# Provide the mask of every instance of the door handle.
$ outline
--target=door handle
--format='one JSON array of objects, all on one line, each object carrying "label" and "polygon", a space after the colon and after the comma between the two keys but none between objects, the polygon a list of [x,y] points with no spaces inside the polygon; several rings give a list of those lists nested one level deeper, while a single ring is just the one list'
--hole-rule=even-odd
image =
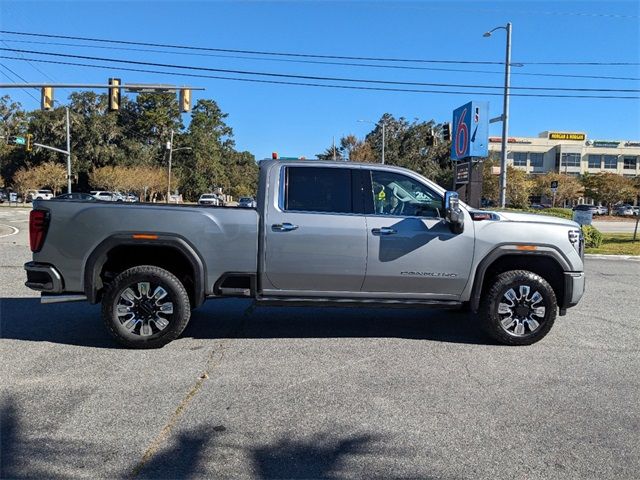
[{"label": "door handle", "polygon": [[278,232],[285,232],[292,231],[298,229],[298,225],[294,225],[290,223],[286,222],[285,223],[279,224],[273,224],[272,226],[272,230]]},{"label": "door handle", "polygon": [[390,227],[383,227],[379,228],[375,228],[371,230],[374,235],[392,235],[397,233],[398,232],[394,229]]}]

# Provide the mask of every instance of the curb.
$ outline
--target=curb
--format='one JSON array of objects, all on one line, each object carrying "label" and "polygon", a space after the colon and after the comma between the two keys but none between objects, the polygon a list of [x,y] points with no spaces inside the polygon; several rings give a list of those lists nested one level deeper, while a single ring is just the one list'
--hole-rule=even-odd
[{"label": "curb", "polygon": [[626,255],[617,255],[595,254],[585,254],[585,258],[596,259],[606,259],[621,260],[640,261],[640,256]]}]

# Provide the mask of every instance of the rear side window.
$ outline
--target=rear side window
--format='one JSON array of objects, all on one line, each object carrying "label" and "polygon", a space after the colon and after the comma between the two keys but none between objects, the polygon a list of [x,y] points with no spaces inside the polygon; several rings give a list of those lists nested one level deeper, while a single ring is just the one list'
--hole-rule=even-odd
[{"label": "rear side window", "polygon": [[322,212],[335,213],[352,213],[352,169],[340,168],[308,167],[288,167],[286,171],[284,208],[288,211]]}]

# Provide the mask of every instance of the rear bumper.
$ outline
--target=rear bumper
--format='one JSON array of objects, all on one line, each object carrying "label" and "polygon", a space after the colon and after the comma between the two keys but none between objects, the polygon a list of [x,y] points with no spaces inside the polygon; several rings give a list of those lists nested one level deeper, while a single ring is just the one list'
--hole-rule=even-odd
[{"label": "rear bumper", "polygon": [[585,276],[584,272],[564,272],[564,298],[563,303],[560,307],[560,314],[562,315],[566,309],[575,306],[580,300],[584,292],[585,284]]},{"label": "rear bumper", "polygon": [[58,271],[51,265],[34,262],[27,262],[24,266],[27,276],[27,281],[25,282],[25,286],[37,291],[53,293],[61,293],[64,289],[64,283],[62,277]]}]

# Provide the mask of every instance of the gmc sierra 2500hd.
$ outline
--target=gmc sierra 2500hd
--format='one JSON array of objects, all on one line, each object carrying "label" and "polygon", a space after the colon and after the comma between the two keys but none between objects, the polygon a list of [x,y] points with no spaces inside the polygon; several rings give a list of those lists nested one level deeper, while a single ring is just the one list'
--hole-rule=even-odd
[{"label": "gmc sierra 2500hd", "polygon": [[30,217],[30,241],[34,260],[25,265],[28,287],[42,292],[42,303],[81,300],[102,304],[102,315],[108,331],[124,345],[137,348],[160,347],[177,338],[188,324],[191,310],[210,298],[250,297],[259,305],[359,306],[471,307],[493,339],[516,346],[534,343],[546,335],[559,315],[578,303],[584,291],[583,240],[579,226],[571,221],[542,215],[479,211],[460,203],[456,195],[413,172],[394,166],[306,161],[262,161],[256,209],[241,208],[64,201],[36,201]]}]

